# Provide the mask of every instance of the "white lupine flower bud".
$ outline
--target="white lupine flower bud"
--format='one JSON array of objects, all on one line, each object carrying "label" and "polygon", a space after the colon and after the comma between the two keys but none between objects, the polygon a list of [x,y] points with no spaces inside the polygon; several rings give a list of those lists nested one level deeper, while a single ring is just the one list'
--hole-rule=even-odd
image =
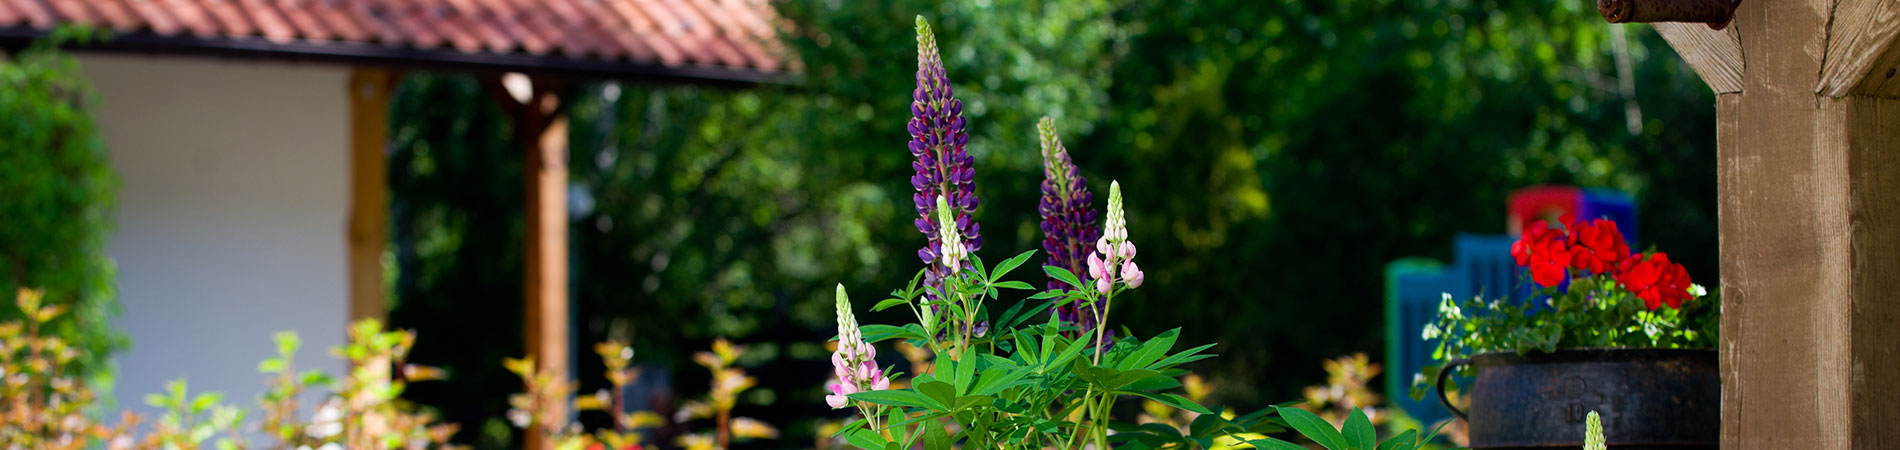
[{"label": "white lupine flower bud", "polygon": [[962,243],[961,233],[958,229],[953,213],[944,196],[938,196],[937,203],[941,260],[942,264],[948,268],[950,273],[955,273],[959,271],[962,261],[967,255],[967,251]]}]

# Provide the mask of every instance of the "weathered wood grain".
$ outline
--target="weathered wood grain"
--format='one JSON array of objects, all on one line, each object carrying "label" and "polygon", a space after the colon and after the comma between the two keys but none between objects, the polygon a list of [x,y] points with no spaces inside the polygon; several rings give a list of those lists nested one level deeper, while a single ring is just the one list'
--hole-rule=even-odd
[{"label": "weathered wood grain", "polygon": [[1824,109],[1845,109],[1840,131],[1846,146],[1849,171],[1849,222],[1851,241],[1850,263],[1852,302],[1852,324],[1850,372],[1854,449],[1900,449],[1900,427],[1894,426],[1900,415],[1900,337],[1900,99],[1851,97],[1822,105]]},{"label": "weathered wood grain", "polygon": [[1855,19],[1840,16],[1861,7],[1824,1],[1758,0],[1744,3],[1736,15],[1746,67],[1741,92],[1718,97],[1718,171],[1722,266],[1723,449],[1872,449],[1900,447],[1900,431],[1891,425],[1900,417],[1900,328],[1894,327],[1900,316],[1900,174],[1900,101],[1848,91],[1838,97],[1813,87],[1826,85],[1827,66],[1844,38],[1829,31]]},{"label": "weathered wood grain", "polygon": [[1894,46],[1895,39],[1900,37],[1900,5],[1891,0],[1841,0],[1833,5],[1821,78],[1815,89],[1821,94],[1834,97],[1849,95],[1863,95],[1881,97],[1900,97],[1900,82],[1894,81],[1896,69],[1900,69],[1900,49]]},{"label": "weathered wood grain", "polygon": [[1745,68],[1740,37],[1735,27],[1727,27],[1721,30],[1714,30],[1703,24],[1663,22],[1651,24],[1658,34],[1662,36],[1716,94],[1742,92],[1742,74]]}]

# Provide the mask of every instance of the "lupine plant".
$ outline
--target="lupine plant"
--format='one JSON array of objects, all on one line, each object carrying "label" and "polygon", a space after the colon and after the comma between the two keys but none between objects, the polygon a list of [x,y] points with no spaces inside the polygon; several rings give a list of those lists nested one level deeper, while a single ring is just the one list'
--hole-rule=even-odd
[{"label": "lupine plant", "polygon": [[1586,418],[1586,429],[1584,450],[1607,450],[1606,443],[1599,414],[1595,411],[1590,411]]},{"label": "lupine plant", "polygon": [[[1044,266],[1058,267],[1073,273],[1084,273],[1086,268],[1083,264],[1095,241],[1102,237],[1092,205],[1093,198],[1081,173],[1062,144],[1052,119],[1044,116],[1038,124],[1045,178],[1041,185],[1042,194],[1039,210],[1042,220],[1040,227],[1044,235],[1043,248],[1047,255]],[[1094,328],[1095,318],[1085,313],[1083,305],[1068,304],[1056,307],[1055,312],[1065,323],[1077,323],[1085,330]],[[1064,290],[1062,282],[1052,278],[1047,283],[1047,290]],[[1105,305],[1089,305],[1088,308],[1099,308]]]},{"label": "lupine plant", "polygon": [[[924,284],[942,290],[942,280],[954,273],[954,256],[980,250],[982,243],[979,224],[972,218],[979,202],[974,190],[974,159],[967,151],[968,135],[962,115],[962,102],[956,98],[943,66],[934,37],[923,20],[919,17],[917,42],[919,54],[916,76],[917,87],[912,94],[911,119],[906,124],[911,138],[907,146],[914,157],[911,182],[916,191],[912,202],[919,218],[914,221],[918,230],[926,236],[927,245],[918,251],[918,256],[928,267],[924,274]],[[939,214],[942,209],[935,206],[944,202],[954,207],[946,214]],[[955,238],[956,245],[945,245],[944,237]],[[944,228],[953,229],[955,233],[940,233]]]},{"label": "lupine plant", "polygon": [[[1148,339],[1107,337],[1109,313],[1117,297],[1144,284],[1145,274],[1136,263],[1119,184],[1111,183],[1103,228],[1095,231],[1087,191],[1048,121],[1040,129],[1045,141],[1044,226],[1052,262],[1042,269],[1052,281],[1045,290],[1005,278],[1038,252],[1031,250],[989,266],[972,252],[981,247],[975,213],[974,172],[964,147],[967,142],[961,110],[939,58],[937,42],[925,19],[917,18],[918,67],[908,148],[915,157],[917,227],[929,237],[919,256],[927,264],[909,284],[873,306],[874,311],[903,307],[916,321],[900,326],[858,324],[844,285],[837,290],[838,344],[832,359],[837,382],[829,385],[826,402],[834,408],[855,410],[857,418],[834,434],[863,449],[1035,448],[1210,448],[1220,439],[1266,445],[1294,445],[1258,434],[1283,430],[1274,409],[1238,416],[1204,406],[1171,391],[1181,387],[1182,365],[1207,358],[1212,344],[1175,351],[1178,328]],[[1185,430],[1159,423],[1137,424],[1112,417],[1117,399],[1139,397],[1197,415]],[[928,351],[937,359],[902,384],[892,380],[905,375],[877,366],[875,344],[893,339]],[[1008,291],[1035,291],[1012,301],[1003,298]],[[1034,318],[1049,310],[1046,321]]]}]

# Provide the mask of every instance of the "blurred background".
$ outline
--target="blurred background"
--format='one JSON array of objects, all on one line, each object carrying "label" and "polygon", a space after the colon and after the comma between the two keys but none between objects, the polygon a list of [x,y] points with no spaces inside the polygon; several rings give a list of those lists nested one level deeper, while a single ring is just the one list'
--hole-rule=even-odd
[{"label": "blurred background", "polygon": [[[1588,1],[1522,2],[1468,0],[918,1],[787,0],[769,3],[777,65],[762,77],[689,79],[572,73],[556,77],[565,118],[571,365],[583,394],[608,386],[591,343],[625,339],[641,372],[630,396],[664,415],[707,393],[711,375],[691,358],[721,336],[747,348],[737,363],[758,380],[738,410],[781,429],[781,437],[747,444],[759,448],[809,448],[819,421],[844,417],[821,402],[833,325],[832,291],[841,282],[864,309],[919,271],[906,129],[916,68],[915,15],[929,18],[970,129],[987,262],[1040,248],[1037,118],[1048,115],[1099,198],[1118,179],[1149,281],[1109,319],[1143,337],[1181,326],[1183,343],[1215,342],[1219,357],[1196,364],[1213,387],[1208,401],[1246,410],[1306,397],[1301,387],[1327,383],[1320,361],[1361,351],[1380,361],[1387,347],[1385,265],[1404,256],[1451,260],[1458,233],[1505,234],[1511,192],[1540,184],[1608,188],[1633,198],[1644,247],[1654,242],[1700,280],[1716,280],[1714,100],[1709,90],[1649,27],[1606,25]],[[80,148],[109,158],[78,166],[112,171],[79,196],[68,182],[58,196],[87,199],[89,223],[41,224],[50,209],[16,200],[4,222],[0,287],[39,286],[74,300],[84,312],[69,327],[127,407],[171,377],[238,394],[259,392],[256,371],[193,361],[205,354],[251,362],[269,355],[269,330],[298,329],[311,349],[342,343],[349,192],[346,137],[271,117],[308,117],[320,129],[345,129],[350,117],[320,113],[344,107],[347,72],[320,55],[249,62],[243,53],[171,63],[163,30],[133,27],[94,52],[77,46],[78,67],[60,73],[96,86],[99,145]],[[524,139],[485,70],[400,65],[386,110],[386,227],[379,264],[388,323],[418,334],[409,361],[445,368],[449,380],[413,384],[403,396],[463,426],[455,441],[491,449],[518,445],[507,398],[523,386],[500,362],[524,354]],[[22,147],[0,150],[0,186],[64,184],[32,173]],[[0,16],[12,56],[50,27],[25,14]],[[10,139],[37,136],[25,119],[11,120]],[[860,313],[862,323],[898,323],[905,315]],[[253,251],[294,256],[266,261],[222,256]],[[311,367],[343,368],[310,350]],[[1041,285],[1040,272],[1020,269],[1017,278]],[[581,422],[602,427],[607,418],[583,412]],[[703,22],[719,22],[720,11],[700,9]]]}]

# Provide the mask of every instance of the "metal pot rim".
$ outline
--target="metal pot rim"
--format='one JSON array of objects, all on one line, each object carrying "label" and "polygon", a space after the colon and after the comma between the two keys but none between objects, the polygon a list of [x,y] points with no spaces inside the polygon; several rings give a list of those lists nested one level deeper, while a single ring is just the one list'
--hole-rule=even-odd
[{"label": "metal pot rim", "polygon": [[1472,361],[1481,365],[1503,365],[1525,363],[1581,362],[1612,361],[1679,360],[1705,360],[1714,364],[1718,359],[1718,352],[1712,349],[1624,348],[1565,348],[1549,353],[1534,351],[1520,355],[1514,351],[1500,351],[1479,353],[1471,357]]}]

